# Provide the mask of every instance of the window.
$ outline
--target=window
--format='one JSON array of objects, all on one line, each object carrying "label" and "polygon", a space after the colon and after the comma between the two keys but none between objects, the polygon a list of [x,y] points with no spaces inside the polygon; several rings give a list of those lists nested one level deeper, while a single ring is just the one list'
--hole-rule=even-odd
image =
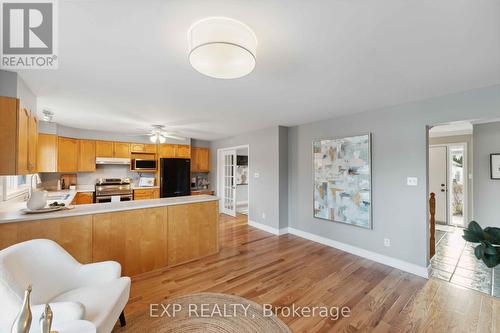
[{"label": "window", "polygon": [[0,200],[5,201],[18,196],[26,194],[28,191],[28,180],[30,179],[30,175],[26,175],[24,176],[4,176],[0,177]]}]

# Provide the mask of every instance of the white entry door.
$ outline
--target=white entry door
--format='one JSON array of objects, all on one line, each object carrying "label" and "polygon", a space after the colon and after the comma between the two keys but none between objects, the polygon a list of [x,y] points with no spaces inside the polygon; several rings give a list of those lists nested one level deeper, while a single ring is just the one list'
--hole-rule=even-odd
[{"label": "white entry door", "polygon": [[447,179],[448,169],[447,158],[448,154],[446,146],[435,146],[433,147],[429,147],[429,191],[435,193],[436,203],[436,221],[446,223],[448,222],[447,215],[448,217],[447,208],[447,186],[448,182]]},{"label": "white entry door", "polygon": [[236,158],[236,150],[227,150],[222,152],[222,161],[223,165],[222,178],[222,213],[236,217]]}]

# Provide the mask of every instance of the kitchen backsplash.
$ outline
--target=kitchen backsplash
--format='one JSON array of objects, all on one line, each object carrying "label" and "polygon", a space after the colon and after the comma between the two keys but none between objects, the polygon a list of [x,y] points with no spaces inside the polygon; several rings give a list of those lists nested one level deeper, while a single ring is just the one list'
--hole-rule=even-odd
[{"label": "kitchen backsplash", "polygon": [[[77,173],[77,185],[94,185],[97,179],[102,178],[130,178],[134,185],[138,185],[140,174],[136,172],[129,172],[129,165],[96,165],[96,172],[84,173]],[[61,173],[40,173],[42,181],[44,187],[48,189],[55,188],[57,187],[57,181],[60,177]],[[150,176],[152,173],[142,173],[143,176]]]}]

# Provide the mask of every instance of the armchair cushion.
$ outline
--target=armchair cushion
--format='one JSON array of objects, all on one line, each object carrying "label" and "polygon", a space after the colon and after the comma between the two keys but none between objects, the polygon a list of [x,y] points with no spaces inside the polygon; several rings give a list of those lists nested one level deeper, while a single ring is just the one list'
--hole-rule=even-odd
[{"label": "armchair cushion", "polygon": [[71,290],[56,297],[53,302],[61,302],[77,300],[82,303],[85,309],[85,315],[84,319],[93,322],[98,329],[98,332],[111,332],[115,324],[117,319],[127,303],[128,302],[131,279],[127,277],[123,277],[119,279],[99,285],[87,286]]}]

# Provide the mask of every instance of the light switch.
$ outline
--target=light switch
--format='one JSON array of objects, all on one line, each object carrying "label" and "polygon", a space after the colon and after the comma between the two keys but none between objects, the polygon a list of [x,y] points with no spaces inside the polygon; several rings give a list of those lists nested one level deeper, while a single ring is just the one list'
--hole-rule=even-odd
[{"label": "light switch", "polygon": [[254,172],[254,178],[259,178],[260,176],[260,174],[256,172],[255,174]]},{"label": "light switch", "polygon": [[418,186],[418,178],[416,177],[407,177],[407,185],[410,186]]}]

